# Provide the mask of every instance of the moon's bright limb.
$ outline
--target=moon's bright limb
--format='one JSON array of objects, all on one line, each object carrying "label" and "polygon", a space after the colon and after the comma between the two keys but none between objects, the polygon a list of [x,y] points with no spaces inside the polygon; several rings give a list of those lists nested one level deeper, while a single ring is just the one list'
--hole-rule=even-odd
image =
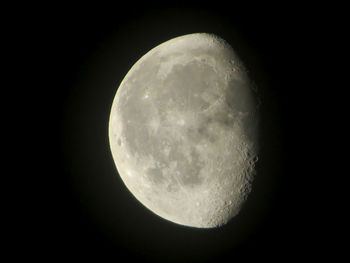
[{"label": "moon's bright limb", "polygon": [[142,57],[129,71],[122,82],[115,96],[111,111],[109,125],[109,134],[110,146],[117,169],[125,185],[140,202],[156,214],[173,222],[184,225],[203,228],[217,227],[226,223],[237,214],[248,195],[255,172],[254,167],[258,152],[258,109],[251,83],[241,62],[233,50],[225,41],[214,35],[206,34],[191,34],[172,39],[154,48]]}]

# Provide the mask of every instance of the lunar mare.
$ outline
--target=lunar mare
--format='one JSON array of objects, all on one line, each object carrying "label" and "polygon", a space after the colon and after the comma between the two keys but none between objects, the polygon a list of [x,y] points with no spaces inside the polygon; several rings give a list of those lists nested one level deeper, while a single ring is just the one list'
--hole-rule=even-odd
[{"label": "lunar mare", "polygon": [[258,106],[253,86],[242,63],[230,45],[215,35],[202,33],[181,36],[158,45],[137,61],[124,78],[118,89],[112,105],[109,123],[109,137],[111,150],[118,172],[126,186],[141,203],[156,214],[175,223],[200,228],[210,228],[222,225],[238,214],[251,189],[251,185],[255,174],[255,166],[258,156]]}]

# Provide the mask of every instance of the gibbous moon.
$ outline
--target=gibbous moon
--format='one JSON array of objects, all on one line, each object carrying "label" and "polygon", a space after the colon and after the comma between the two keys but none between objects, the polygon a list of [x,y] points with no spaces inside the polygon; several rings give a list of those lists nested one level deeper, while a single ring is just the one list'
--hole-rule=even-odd
[{"label": "gibbous moon", "polygon": [[129,71],[118,88],[111,110],[109,124],[109,138],[111,151],[118,171],[127,188],[144,206],[162,218],[183,225],[201,228],[211,228],[223,225],[238,214],[249,194],[255,173],[254,167],[258,157],[258,106],[255,89],[242,63],[230,45],[222,39],[214,35],[202,33],[181,36],[162,43],[151,50],[138,60]]}]

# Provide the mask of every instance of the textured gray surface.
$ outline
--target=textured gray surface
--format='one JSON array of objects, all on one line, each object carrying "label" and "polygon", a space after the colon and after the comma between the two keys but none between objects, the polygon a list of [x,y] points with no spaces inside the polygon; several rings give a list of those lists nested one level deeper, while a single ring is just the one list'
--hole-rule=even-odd
[{"label": "textured gray surface", "polygon": [[216,227],[224,224],[238,213],[249,193],[255,172],[254,168],[258,152],[258,109],[253,89],[242,64],[230,46],[223,40],[213,35],[205,34],[192,34],[172,39],[154,48],[140,59],[130,70],[120,85],[113,103],[110,117],[109,130],[110,147],[119,173],[126,186],[141,203],[158,215],[176,223],[196,227]]}]

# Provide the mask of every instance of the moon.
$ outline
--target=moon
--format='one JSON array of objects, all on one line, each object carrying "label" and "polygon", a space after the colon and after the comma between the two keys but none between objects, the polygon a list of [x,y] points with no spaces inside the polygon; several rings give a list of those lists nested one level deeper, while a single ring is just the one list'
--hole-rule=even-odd
[{"label": "moon", "polygon": [[153,48],[136,62],[129,71],[118,88],[111,109],[109,123],[109,139],[111,152],[118,172],[125,185],[136,198],[146,207],[160,217],[178,224],[200,228],[212,228],[222,226],[238,214],[249,195],[256,172],[255,165],[258,159],[259,107],[255,86],[249,78],[247,70],[231,46],[225,41],[216,35],[204,33],[196,33],[173,38]]}]

